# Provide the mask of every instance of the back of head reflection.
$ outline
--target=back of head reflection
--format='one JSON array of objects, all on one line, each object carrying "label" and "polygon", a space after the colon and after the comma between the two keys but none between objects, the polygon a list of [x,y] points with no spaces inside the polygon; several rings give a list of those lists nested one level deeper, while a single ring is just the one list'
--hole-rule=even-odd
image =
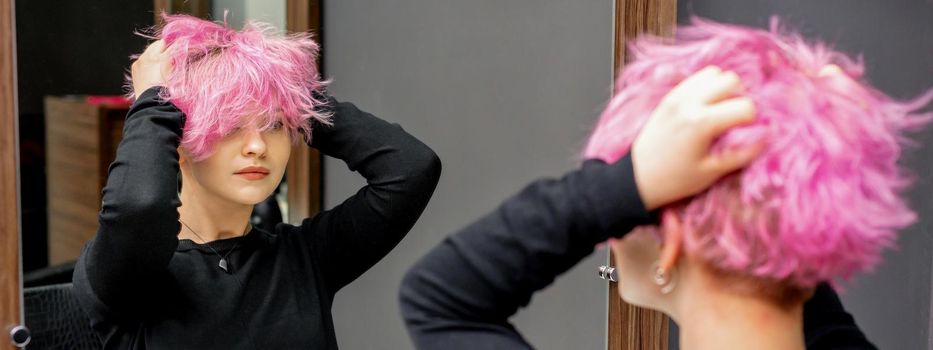
[{"label": "back of head reflection", "polygon": [[[604,112],[586,148],[585,156],[613,162],[627,153],[650,112],[681,79],[711,64],[736,73],[759,113],[755,123],[726,132],[712,147],[713,153],[766,140],[769,146],[745,169],[725,177],[699,195],[662,207],[661,226],[643,226],[610,244],[618,265],[620,294],[625,301],[665,312],[681,325],[683,343],[693,343],[719,337],[724,345],[744,332],[748,336],[777,335],[769,339],[802,338],[802,306],[818,283],[846,279],[871,268],[880,261],[882,249],[893,246],[896,232],[917,220],[900,193],[910,181],[897,164],[905,139],[905,131],[919,127],[929,116],[915,113],[930,97],[910,103],[896,102],[861,80],[863,65],[819,43],[809,43],[794,34],[782,33],[774,20],[770,31],[698,21],[692,26],[679,29],[676,46],[649,39],[638,41],[632,48],[636,57],[619,76],[617,94]],[[716,336],[712,329],[729,330],[734,333]]]},{"label": "back of head reflection", "polygon": [[[873,348],[829,288],[820,287],[812,304],[803,306],[818,284],[848,278],[877,264],[882,250],[893,245],[895,233],[917,219],[900,195],[909,182],[897,163],[909,131],[920,127],[933,116],[916,112],[933,99],[933,92],[908,103],[895,101],[862,81],[863,65],[825,46],[779,30],[776,20],[769,31],[696,20],[692,26],[679,28],[675,44],[646,37],[631,46],[635,57],[617,78],[616,94],[603,113],[585,149],[583,166],[558,178],[535,181],[490,213],[446,239],[412,268],[404,280],[400,295],[402,312],[416,346],[423,349],[526,348],[531,347],[507,320],[536,293],[593,251],[593,246],[608,239],[616,260],[621,298],[669,314],[681,325],[683,348],[803,349],[804,345]],[[804,314],[814,315],[804,323]]]}]

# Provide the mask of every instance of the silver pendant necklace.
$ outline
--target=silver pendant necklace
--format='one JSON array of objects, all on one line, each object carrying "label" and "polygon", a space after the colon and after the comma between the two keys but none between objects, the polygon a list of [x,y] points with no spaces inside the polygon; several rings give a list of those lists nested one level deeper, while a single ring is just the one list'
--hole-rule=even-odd
[{"label": "silver pendant necklace", "polygon": [[[197,237],[216,255],[220,258],[218,265],[218,267],[225,272],[230,273],[228,267],[228,263],[226,258],[239,246],[240,242],[239,239],[234,246],[224,255],[219,254],[209,243],[188,225],[183,221],[179,219],[179,222],[187,228],[191,232]],[[247,230],[239,237],[241,237],[250,230],[251,225],[247,225]]]}]

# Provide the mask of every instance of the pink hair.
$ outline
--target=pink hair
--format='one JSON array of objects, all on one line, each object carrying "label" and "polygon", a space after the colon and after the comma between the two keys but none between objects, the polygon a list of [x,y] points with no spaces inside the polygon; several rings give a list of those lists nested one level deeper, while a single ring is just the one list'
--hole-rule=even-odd
[{"label": "pink hair", "polygon": [[270,25],[258,22],[247,22],[242,30],[237,31],[226,25],[183,15],[163,15],[165,23],[154,36],[163,40],[174,68],[166,79],[161,97],[177,106],[187,117],[181,144],[197,161],[210,156],[215,142],[251,122],[263,130],[275,127],[279,122],[295,142],[302,136],[309,140],[311,128],[310,118],[329,125],[329,117],[314,109],[323,104],[312,92],[324,89],[326,82],[321,81],[316,65],[318,46],[307,32],[278,36]]},{"label": "pink hair", "polygon": [[[796,34],[781,31],[775,18],[769,31],[693,19],[692,25],[678,28],[676,44],[667,44],[656,38],[640,38],[630,47],[635,57],[618,76],[615,95],[603,113],[584,151],[584,157],[613,162],[628,153],[634,139],[662,97],[684,78],[711,64],[738,74],[759,112],[756,123],[729,131],[716,142],[712,151],[751,145],[765,139],[769,147],[742,172],[727,176],[699,195],[666,208],[675,212],[683,220],[684,248],[718,270],[808,288],[822,281],[850,278],[853,273],[869,270],[880,260],[881,249],[893,246],[896,231],[913,223],[917,217],[900,195],[910,181],[896,163],[907,140],[904,132],[917,129],[933,117],[933,113],[917,112],[933,100],[933,90],[909,102],[896,101],[861,80],[864,65],[820,43],[809,43]],[[838,64],[849,78],[816,74],[827,64]]]}]

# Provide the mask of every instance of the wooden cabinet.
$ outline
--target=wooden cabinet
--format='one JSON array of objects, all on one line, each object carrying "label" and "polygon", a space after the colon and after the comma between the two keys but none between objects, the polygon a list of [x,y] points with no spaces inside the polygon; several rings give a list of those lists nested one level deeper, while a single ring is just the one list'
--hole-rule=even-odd
[{"label": "wooden cabinet", "polygon": [[44,99],[46,134],[47,164],[49,261],[52,265],[77,259],[85,243],[96,233],[103,186],[106,182],[108,168],[115,156],[116,148],[121,138],[124,119],[129,107],[127,103],[100,103],[86,97],[50,97]]}]

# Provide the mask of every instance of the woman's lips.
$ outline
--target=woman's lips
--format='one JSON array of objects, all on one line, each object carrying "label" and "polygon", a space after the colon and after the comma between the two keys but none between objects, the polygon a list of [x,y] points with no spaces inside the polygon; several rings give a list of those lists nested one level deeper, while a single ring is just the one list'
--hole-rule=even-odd
[{"label": "woman's lips", "polygon": [[252,181],[264,179],[268,174],[260,172],[244,172],[240,173],[236,173],[236,175],[248,180]]},{"label": "woman's lips", "polygon": [[235,175],[250,181],[260,180],[264,178],[269,174],[269,170],[263,167],[257,166],[249,166],[236,171]]}]

